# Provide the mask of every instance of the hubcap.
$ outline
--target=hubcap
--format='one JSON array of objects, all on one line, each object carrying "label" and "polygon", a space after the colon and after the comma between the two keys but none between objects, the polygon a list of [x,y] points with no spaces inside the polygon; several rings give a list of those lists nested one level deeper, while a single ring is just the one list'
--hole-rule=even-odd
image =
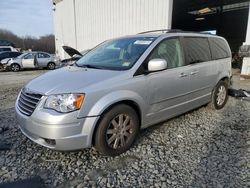
[{"label": "hubcap", "polygon": [[131,117],[125,114],[119,114],[119,115],[112,119],[107,130],[106,135],[108,146],[114,149],[116,149],[125,146],[125,145],[129,139],[132,135],[133,131],[132,127],[132,122]]},{"label": "hubcap", "polygon": [[13,65],[12,68],[13,71],[18,71],[19,69],[18,65]]},{"label": "hubcap", "polygon": [[53,64],[49,64],[49,68],[52,69],[54,69],[54,65]]},{"label": "hubcap", "polygon": [[217,105],[222,105],[224,102],[226,98],[226,88],[224,86],[220,86],[218,90],[216,102],[217,102]]}]

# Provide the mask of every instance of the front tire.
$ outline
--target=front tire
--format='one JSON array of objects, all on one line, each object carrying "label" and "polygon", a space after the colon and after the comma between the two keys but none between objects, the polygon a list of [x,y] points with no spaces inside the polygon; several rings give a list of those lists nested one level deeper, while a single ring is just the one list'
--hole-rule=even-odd
[{"label": "front tire", "polygon": [[130,148],[134,141],[139,131],[139,121],[138,116],[135,110],[129,106],[124,104],[119,105],[115,106],[105,113],[99,123],[95,134],[94,141],[94,147],[101,153],[105,155],[111,156],[115,156],[125,152]]},{"label": "front tire", "polygon": [[11,69],[13,72],[17,72],[20,71],[21,68],[20,65],[19,65],[15,63],[11,65]]},{"label": "front tire", "polygon": [[214,89],[212,93],[212,100],[211,104],[212,108],[216,109],[217,110],[222,109],[225,105],[228,99],[228,83],[225,81],[221,80],[221,82],[220,80]]},{"label": "front tire", "polygon": [[54,70],[56,66],[55,63],[51,62],[49,64],[48,62],[47,68],[50,70]]}]

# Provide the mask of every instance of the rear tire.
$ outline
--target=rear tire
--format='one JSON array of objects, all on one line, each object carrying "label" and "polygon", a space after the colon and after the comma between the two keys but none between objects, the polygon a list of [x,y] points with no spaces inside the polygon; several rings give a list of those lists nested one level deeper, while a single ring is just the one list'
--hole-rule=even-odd
[{"label": "rear tire", "polygon": [[21,68],[20,65],[19,65],[15,63],[11,65],[11,71],[16,72],[20,71]]},{"label": "rear tire", "polygon": [[56,66],[55,63],[51,62],[49,64],[48,62],[47,69],[52,70],[54,70]]},{"label": "rear tire", "polygon": [[228,99],[228,83],[225,81],[221,80],[221,82],[220,80],[214,89],[212,93],[212,100],[210,106],[214,109],[218,110],[223,108],[225,105]]},{"label": "rear tire", "polygon": [[119,155],[123,153],[129,149],[133,143],[139,131],[139,120],[137,114],[135,110],[129,106],[124,104],[119,105],[115,106],[105,113],[99,123],[94,137],[94,146],[98,151],[104,155],[113,156]]}]

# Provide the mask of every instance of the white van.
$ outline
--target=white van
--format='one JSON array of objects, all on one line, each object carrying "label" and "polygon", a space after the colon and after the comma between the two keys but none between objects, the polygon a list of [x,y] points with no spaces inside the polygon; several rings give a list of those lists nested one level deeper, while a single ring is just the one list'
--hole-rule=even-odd
[{"label": "white van", "polygon": [[0,52],[12,51],[17,52],[17,51],[14,47],[10,46],[0,46]]}]

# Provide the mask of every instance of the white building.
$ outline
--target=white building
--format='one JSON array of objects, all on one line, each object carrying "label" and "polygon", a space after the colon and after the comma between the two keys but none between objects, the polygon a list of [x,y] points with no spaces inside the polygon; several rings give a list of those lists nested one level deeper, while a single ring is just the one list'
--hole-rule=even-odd
[{"label": "white building", "polygon": [[65,55],[62,48],[62,45],[67,45],[77,49],[80,51],[92,48],[103,41],[112,38],[136,33],[149,30],[171,28],[172,6],[172,0],[53,0],[54,4],[54,29],[56,41],[56,53],[63,59]]},{"label": "white building", "polygon": [[67,45],[81,51],[92,48],[101,42],[108,39],[125,35],[135,34],[143,31],[172,28],[193,31],[208,31],[212,30],[227,39],[233,52],[237,52],[240,45],[245,42],[250,44],[250,21],[249,0],[222,0],[224,1],[212,0],[203,1],[197,0],[53,0],[54,8],[54,27],[56,42],[56,53],[63,59],[65,56],[62,46]]}]

